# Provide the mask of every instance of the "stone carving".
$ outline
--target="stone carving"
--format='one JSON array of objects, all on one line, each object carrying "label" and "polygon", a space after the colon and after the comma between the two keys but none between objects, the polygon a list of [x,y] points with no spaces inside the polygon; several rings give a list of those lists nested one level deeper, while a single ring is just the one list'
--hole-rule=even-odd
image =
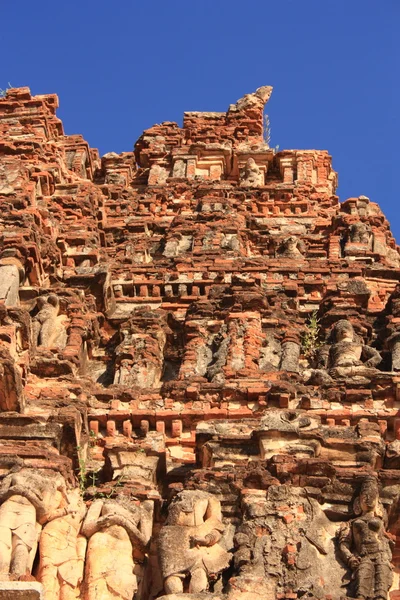
[{"label": "stone carving", "polygon": [[354,511],[358,516],[342,528],[338,533],[339,551],[344,561],[352,571],[352,578],[355,583],[355,592],[354,597],[366,600],[386,600],[393,579],[391,562],[392,554],[391,548],[393,544],[385,531],[384,510],[379,500],[378,486],[375,477],[366,477],[362,484],[360,494],[354,505]]},{"label": "stone carving", "polygon": [[0,487],[0,499],[2,503],[0,507],[0,573],[3,577],[7,573],[15,577],[24,576],[31,571],[41,527],[45,523],[66,514],[66,489],[64,480],[60,474],[38,470],[23,469],[5,477]]},{"label": "stone carving", "polygon": [[127,386],[137,386],[151,388],[159,385],[163,370],[164,362],[164,347],[166,343],[166,332],[161,325],[165,319],[164,315],[148,313],[144,315],[146,322],[140,327],[135,321],[135,317],[122,325],[119,333],[121,342],[116,349],[116,355],[114,383]]},{"label": "stone carving", "polygon": [[[399,414],[400,326],[400,256],[387,220],[376,203],[361,197],[339,202],[336,193],[337,180],[328,151],[267,148],[263,107],[272,90],[266,87],[245,96],[225,112],[186,112],[181,125],[167,120],[146,130],[130,152],[106,154],[102,160],[80,135],[66,136],[56,113],[58,102],[56,95],[32,96],[27,88],[10,90],[0,101],[0,442],[0,596],[18,597],[13,584],[33,584],[43,589],[44,600],[154,600],[167,593],[168,599],[275,600],[340,598],[344,593],[343,578],[351,572],[340,558],[336,532],[348,520],[348,548],[373,582],[372,598],[383,592],[374,584],[388,569],[387,535],[400,534],[399,501],[387,492],[400,481],[400,419]],[[373,576],[358,549],[360,537],[351,507],[364,473],[373,473],[383,485],[382,499],[391,517],[383,527],[381,560],[373,557]],[[84,491],[89,517],[77,491],[70,492],[74,468],[83,486],[86,468],[91,485]],[[392,599],[399,594],[400,552],[394,552]],[[152,499],[154,503],[154,543],[147,544],[152,531]],[[66,483],[51,474],[59,466]],[[16,455],[20,470],[9,472]],[[163,508],[172,503],[168,523]]]},{"label": "stone carving", "polygon": [[365,344],[356,336],[352,324],[347,319],[340,319],[334,326],[331,333],[331,345],[327,344],[321,347],[317,354],[317,369],[303,372],[308,381],[330,382],[330,376],[335,378],[360,377],[369,378],[374,376],[379,371],[375,368],[382,360],[380,353],[374,348]]},{"label": "stone carving", "polygon": [[80,597],[80,586],[83,580],[84,566],[87,539],[79,533],[83,518],[86,512],[86,508],[81,497],[80,490],[76,489],[67,493],[68,503],[66,507],[66,514],[55,518],[45,525],[40,536],[39,550],[40,560],[38,571],[38,580],[43,584],[46,600],[68,600]]},{"label": "stone carving", "polygon": [[264,176],[262,171],[257,165],[254,158],[248,158],[241,177],[240,184],[241,187],[258,187],[264,185]]},{"label": "stone carving", "polygon": [[139,563],[143,561],[146,547],[151,535],[153,502],[149,501],[143,503],[140,507],[132,502],[119,498],[110,500],[95,500],[88,511],[82,527],[82,534],[89,539],[87,549],[85,573],[85,583],[87,591],[86,600],[131,600],[139,585],[142,573]]},{"label": "stone carving", "polygon": [[65,326],[66,315],[59,315],[59,298],[53,293],[46,297],[40,296],[37,301],[38,312],[34,317],[32,321],[32,327],[34,343],[35,346],[64,348],[67,340],[67,334]]},{"label": "stone carving", "polygon": [[5,306],[19,306],[19,288],[25,277],[25,271],[23,265],[16,257],[7,255],[9,254],[4,252],[2,258],[0,258],[0,303],[4,302]]},{"label": "stone carving", "polygon": [[304,245],[299,239],[294,236],[289,236],[282,241],[281,246],[279,250],[279,256],[287,258],[296,258],[303,257],[304,249],[305,251]]},{"label": "stone carving", "polygon": [[350,242],[357,243],[368,244],[370,240],[370,231],[368,225],[362,222],[357,222],[352,224],[350,228]]},{"label": "stone carving", "polygon": [[160,532],[159,543],[160,565],[164,583],[164,589],[167,594],[176,594],[184,592],[184,581],[189,575],[190,579],[188,589],[189,593],[198,593],[206,591],[210,574],[216,574],[222,571],[229,565],[230,553],[222,546],[221,539],[225,528],[222,522],[220,502],[209,493],[198,491],[182,491],[176,498],[170,506],[167,522]]}]

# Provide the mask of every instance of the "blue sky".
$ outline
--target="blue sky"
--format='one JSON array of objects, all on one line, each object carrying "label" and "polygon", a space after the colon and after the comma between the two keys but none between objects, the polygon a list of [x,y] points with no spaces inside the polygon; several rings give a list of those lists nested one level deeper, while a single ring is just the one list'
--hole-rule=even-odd
[{"label": "blue sky", "polygon": [[391,223],[393,232],[400,244],[400,225],[398,201],[398,178],[400,123],[400,56],[399,46],[400,2],[395,0],[255,0],[244,2],[237,0],[120,0],[114,3],[103,0],[70,0],[66,2],[1,0],[1,29],[0,87],[29,85],[33,93],[58,93],[60,100],[59,114],[67,134],[80,133],[101,153],[129,151],[144,128],[165,120],[181,122],[184,110],[225,110],[240,97],[262,85],[273,85],[274,91],[267,110],[271,124],[271,145],[287,148],[327,149],[332,155],[334,168],[339,172],[339,194],[342,201],[351,196],[365,195],[378,202]]}]

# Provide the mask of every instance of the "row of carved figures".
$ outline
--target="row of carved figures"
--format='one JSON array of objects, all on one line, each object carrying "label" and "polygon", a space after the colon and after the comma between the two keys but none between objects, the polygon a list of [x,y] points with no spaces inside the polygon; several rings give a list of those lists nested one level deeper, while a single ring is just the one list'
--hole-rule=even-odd
[{"label": "row of carved figures", "polygon": [[[66,600],[82,598],[86,600],[132,600],[137,590],[141,591],[145,564],[153,529],[153,502],[122,499],[96,499],[87,509],[77,489],[68,490],[61,475],[52,471],[22,469],[5,477],[0,488],[0,580],[26,578],[31,573],[37,551],[40,559],[33,573],[44,586],[46,600]],[[210,493],[202,491],[183,491],[178,494],[170,505],[168,517],[158,536],[158,559],[165,594],[200,593],[208,590],[210,577],[215,578],[229,567],[232,557],[231,548],[225,542],[220,500]],[[342,559],[352,572],[356,585],[356,597],[368,600],[386,600],[388,591],[392,583],[391,538],[386,531],[385,514],[379,496],[376,478],[366,476],[354,505],[355,517],[339,529],[337,535],[337,548]]]}]

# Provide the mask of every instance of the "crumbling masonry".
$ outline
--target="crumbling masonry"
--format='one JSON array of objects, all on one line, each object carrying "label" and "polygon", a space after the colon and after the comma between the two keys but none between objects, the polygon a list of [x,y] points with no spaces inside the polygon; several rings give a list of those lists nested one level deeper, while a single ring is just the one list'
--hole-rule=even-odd
[{"label": "crumbling masonry", "polygon": [[337,178],[327,151],[271,149],[263,138],[263,112],[273,88],[263,87],[232,104],[226,113],[185,112],[182,127],[168,121],[146,130],[129,153],[100,155],[79,135],[66,136],[56,115],[57,95],[31,96],[28,88],[9,89],[0,106],[0,599],[51,600],[269,600],[362,598],[366,600],[399,600],[400,558],[400,254],[380,207],[363,195],[340,203],[335,193]]}]

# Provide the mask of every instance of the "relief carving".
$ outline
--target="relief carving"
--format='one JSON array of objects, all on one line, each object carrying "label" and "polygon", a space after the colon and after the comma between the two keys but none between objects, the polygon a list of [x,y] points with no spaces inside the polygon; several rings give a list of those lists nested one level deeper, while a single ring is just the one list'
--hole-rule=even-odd
[{"label": "relief carving", "polygon": [[82,527],[82,534],[88,538],[85,572],[86,600],[131,600],[139,585],[143,574],[140,564],[143,562],[147,545],[151,536],[152,516],[152,502],[145,502],[140,506],[128,500],[119,499],[95,500],[88,510],[87,514]]},{"label": "relief carving", "polygon": [[[167,522],[160,532],[159,541],[159,553],[161,570],[164,581],[164,589],[166,594],[175,594],[187,591],[192,594],[207,591],[210,574],[218,574],[228,567],[231,555],[224,547],[222,543],[222,536],[225,529],[222,520],[220,502],[210,494],[202,491],[182,491],[176,498],[170,506]],[[189,586],[185,590],[187,579]]]},{"label": "relief carving", "polygon": [[352,578],[355,584],[354,597],[365,600],[386,600],[388,592],[392,584],[393,577],[391,561],[393,543],[385,530],[384,510],[379,500],[379,495],[377,481],[374,477],[366,477],[362,484],[360,493],[354,504],[354,512],[358,515],[338,532],[338,545],[341,556],[352,572]]},{"label": "relief carving", "polygon": [[35,555],[42,525],[50,521],[66,514],[66,508],[67,500],[65,482],[61,475],[41,470],[24,469],[5,477],[0,487],[0,544],[1,548],[0,557],[0,573],[3,577],[8,574],[16,578],[30,573]]}]

